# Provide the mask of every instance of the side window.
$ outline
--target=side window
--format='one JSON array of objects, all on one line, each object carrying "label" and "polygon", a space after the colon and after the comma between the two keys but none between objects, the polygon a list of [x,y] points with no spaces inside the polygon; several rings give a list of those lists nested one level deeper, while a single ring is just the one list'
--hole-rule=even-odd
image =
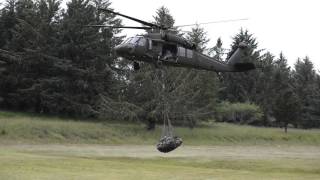
[{"label": "side window", "polygon": [[186,57],[186,49],[182,47],[178,47],[178,56],[182,57]]},{"label": "side window", "polygon": [[193,56],[193,51],[188,49],[187,50],[187,58],[192,58]]}]

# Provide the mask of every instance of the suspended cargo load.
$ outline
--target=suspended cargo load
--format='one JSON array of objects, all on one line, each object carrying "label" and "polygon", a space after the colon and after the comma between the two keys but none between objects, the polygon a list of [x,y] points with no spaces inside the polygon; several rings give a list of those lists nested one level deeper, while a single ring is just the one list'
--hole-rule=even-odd
[{"label": "suspended cargo load", "polygon": [[182,144],[182,139],[178,137],[177,137],[166,136],[162,137],[157,145],[157,148],[160,152],[167,153],[171,151],[172,151],[178,147]]}]

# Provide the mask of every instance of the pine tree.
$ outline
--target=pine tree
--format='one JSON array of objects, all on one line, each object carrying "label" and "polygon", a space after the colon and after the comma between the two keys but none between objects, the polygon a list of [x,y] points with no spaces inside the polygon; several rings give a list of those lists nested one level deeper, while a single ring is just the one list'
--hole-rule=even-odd
[{"label": "pine tree", "polygon": [[[38,104],[39,100],[38,96],[34,94],[38,86],[38,79],[44,76],[48,63],[33,53],[31,49],[41,49],[43,40],[46,38],[37,31],[37,28],[42,24],[38,22],[41,18],[37,16],[38,4],[28,0],[20,0],[16,1],[9,1],[5,9],[9,10],[9,11],[14,20],[8,19],[8,22],[4,21],[9,27],[8,31],[4,33],[8,35],[6,43],[5,43],[2,48],[6,49],[12,56],[6,59],[12,63],[7,67],[11,70],[6,72],[8,82],[4,85],[5,103],[2,105],[6,108],[20,110],[29,110],[33,111]],[[19,58],[19,62],[15,60]]]},{"label": "pine tree", "polygon": [[296,125],[301,109],[301,108],[297,94],[295,93],[293,89],[291,76],[291,72],[290,68],[287,63],[287,60],[281,52],[279,58],[275,61],[273,87],[275,94],[274,93],[273,113],[277,121],[282,128],[283,126],[286,133],[289,123]]},{"label": "pine tree", "polygon": [[222,58],[225,53],[225,49],[221,46],[223,45],[221,38],[219,37],[216,42],[216,45],[212,48],[209,49],[208,54],[211,56],[213,56],[213,58],[219,61],[223,61],[223,58]]},{"label": "pine tree", "polygon": [[[192,115],[192,122],[195,123],[201,120],[206,120],[213,117],[214,108],[217,100],[217,96],[216,96],[219,84],[215,73],[201,70],[189,69],[184,70],[189,74],[188,78],[185,82],[185,86],[184,93],[186,94],[190,94],[190,97],[186,99],[188,100],[191,106],[187,107],[186,111]],[[191,31],[187,33],[186,38],[187,40],[195,45],[197,51],[204,54],[207,49],[207,44],[209,41],[207,34],[204,29],[197,24]],[[217,50],[222,47],[222,42],[218,40],[217,45],[215,48]],[[218,53],[215,55],[218,56]]]},{"label": "pine tree", "polygon": [[317,121],[313,121],[315,122],[313,127],[320,127],[320,107],[319,109],[320,105],[320,76],[319,74],[315,75],[317,76],[316,81],[316,92],[314,101],[313,106],[312,112],[313,118]]},{"label": "pine tree", "polygon": [[260,125],[262,125],[266,126],[271,125],[271,124],[273,120],[273,107],[275,99],[276,93],[276,91],[274,87],[275,73],[275,58],[270,52],[266,52],[261,58],[260,63],[261,69],[257,69],[256,76],[257,74],[255,86],[256,91],[255,96],[256,97],[252,97],[257,105],[259,105],[263,111],[264,116],[263,117],[263,123],[262,121]]},{"label": "pine tree", "polygon": [[[30,0],[19,0],[12,3],[14,7],[7,6],[7,9],[13,9],[14,16],[16,20],[10,31],[11,36],[3,47],[10,50],[9,54],[14,54],[20,59],[19,63],[12,64],[9,76],[10,80],[1,83],[5,83],[5,88],[1,89],[1,94],[5,94],[6,98],[2,103],[3,107],[20,110],[25,110],[55,114],[60,114],[83,117],[96,116],[99,114],[99,106],[101,94],[107,94],[111,96],[116,93],[112,88],[116,83],[115,76],[116,72],[112,72],[112,68],[116,66],[112,52],[112,48],[121,41],[121,37],[116,39],[113,35],[118,33],[118,30],[101,30],[94,28],[85,27],[85,25],[92,24],[101,24],[106,23],[118,25],[122,22],[109,14],[103,14],[96,9],[101,8],[108,8],[111,3],[107,0],[97,0],[93,1],[77,0],[73,0],[67,4],[68,10],[59,14],[59,7],[60,1],[56,0],[41,0],[34,2]],[[13,56],[7,59],[14,60]]]},{"label": "pine tree", "polygon": [[11,31],[16,23],[15,14],[15,5],[16,1],[14,0],[8,0],[4,5],[4,6],[0,11],[0,40],[1,38],[0,45],[0,88],[0,107],[6,107],[9,102],[8,101],[8,93],[12,91],[16,86],[16,82],[15,84],[16,79],[15,74],[11,73],[14,71],[14,64],[18,64],[19,62],[19,58],[15,57],[13,53],[9,52],[7,47],[8,41],[12,40],[12,35]]},{"label": "pine tree", "polygon": [[287,133],[288,124],[291,123],[295,123],[299,114],[300,108],[298,100],[299,102],[299,100],[297,96],[290,87],[285,89],[282,89],[281,93],[280,91],[277,98],[275,102],[274,111],[274,115],[276,118],[281,124],[282,125],[279,126],[284,127],[285,132]]},{"label": "pine tree", "polygon": [[59,82],[60,89],[56,89],[61,96],[59,100],[60,107],[59,112],[82,116],[97,116],[99,112],[98,112],[101,94],[112,94],[111,88],[115,82],[113,76],[111,69],[114,63],[114,58],[111,52],[112,48],[120,41],[112,36],[119,31],[108,30],[101,30],[94,28],[86,28],[85,25],[92,24],[103,24],[107,22],[111,25],[119,25],[120,21],[114,18],[114,16],[109,14],[103,14],[96,9],[100,8],[108,8],[111,3],[107,0],[101,0],[92,2],[84,0],[73,0],[67,4],[68,10],[63,13],[59,31],[58,56],[61,59],[67,59],[68,63],[63,63],[59,66],[66,68],[67,71],[61,74],[62,81]]},{"label": "pine tree", "polygon": [[1,39],[0,44],[0,48],[5,49],[7,49],[6,44],[12,39],[12,35],[11,31],[15,25],[16,23],[16,16],[15,12],[16,0],[7,0],[3,8],[2,10],[1,8],[1,14],[0,19],[1,17],[0,26],[0,37]]},{"label": "pine tree", "polygon": [[205,28],[200,27],[200,25],[196,24],[194,28],[193,28],[190,30],[192,31],[187,33],[186,38],[189,42],[192,42],[195,46],[197,51],[202,53],[206,50],[206,46],[209,41],[208,37],[207,39],[207,34],[204,29]]},{"label": "pine tree", "polygon": [[171,28],[174,26],[175,21],[169,10],[169,9],[164,6],[162,6],[156,10],[156,15],[154,16],[153,17],[156,24],[162,26],[162,27]]},{"label": "pine tree", "polygon": [[318,104],[319,98],[318,91],[316,83],[317,77],[313,64],[309,59],[310,58],[306,57],[305,58],[301,60],[299,59],[297,60],[293,74],[295,91],[297,94],[302,108],[299,121],[299,125],[305,128],[307,128],[316,127],[319,123],[319,119],[315,115],[315,113],[318,108]]},{"label": "pine tree", "polygon": [[[256,92],[256,82],[258,81],[257,77],[259,72],[255,70],[247,72],[231,73],[222,73],[223,79],[223,85],[224,90],[221,94],[221,98],[233,102],[244,102],[248,101],[255,102]],[[252,62],[255,64],[259,64],[261,56],[260,57],[261,50],[257,50],[258,44],[255,37],[246,30],[241,29],[240,32],[233,37],[233,41],[230,52],[228,54],[228,59],[236,50],[240,42],[245,42],[251,47],[243,58],[245,62]]]}]

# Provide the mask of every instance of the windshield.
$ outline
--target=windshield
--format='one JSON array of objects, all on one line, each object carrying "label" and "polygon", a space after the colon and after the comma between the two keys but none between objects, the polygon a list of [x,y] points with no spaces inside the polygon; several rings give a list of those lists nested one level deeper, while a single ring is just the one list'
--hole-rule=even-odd
[{"label": "windshield", "polygon": [[137,37],[131,37],[122,42],[122,44],[126,44],[128,43],[141,46],[145,46],[146,42],[146,39],[143,37],[139,37],[135,36]]},{"label": "windshield", "polygon": [[129,42],[130,40],[131,42],[132,37],[131,37],[129,38],[128,38],[121,43],[124,44],[125,44]]},{"label": "windshield", "polygon": [[146,44],[146,39],[142,37],[141,37],[138,42],[138,45],[141,46],[145,46]]},{"label": "windshield", "polygon": [[141,37],[135,37],[131,38],[131,39],[129,43],[136,44],[137,44],[140,38]]}]

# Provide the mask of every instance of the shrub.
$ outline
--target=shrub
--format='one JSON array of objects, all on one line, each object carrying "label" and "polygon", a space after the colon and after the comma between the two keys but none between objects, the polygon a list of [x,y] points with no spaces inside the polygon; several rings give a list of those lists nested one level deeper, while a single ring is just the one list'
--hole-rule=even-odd
[{"label": "shrub", "polygon": [[2,129],[0,134],[2,135],[6,135],[7,134],[6,130],[3,129],[3,131]]},{"label": "shrub", "polygon": [[258,124],[261,122],[263,114],[262,111],[259,106],[256,105],[252,103],[247,102],[245,103],[232,103],[225,101],[221,103],[217,106],[216,113],[216,120],[220,122],[229,122],[243,124],[248,124],[253,125]]}]

